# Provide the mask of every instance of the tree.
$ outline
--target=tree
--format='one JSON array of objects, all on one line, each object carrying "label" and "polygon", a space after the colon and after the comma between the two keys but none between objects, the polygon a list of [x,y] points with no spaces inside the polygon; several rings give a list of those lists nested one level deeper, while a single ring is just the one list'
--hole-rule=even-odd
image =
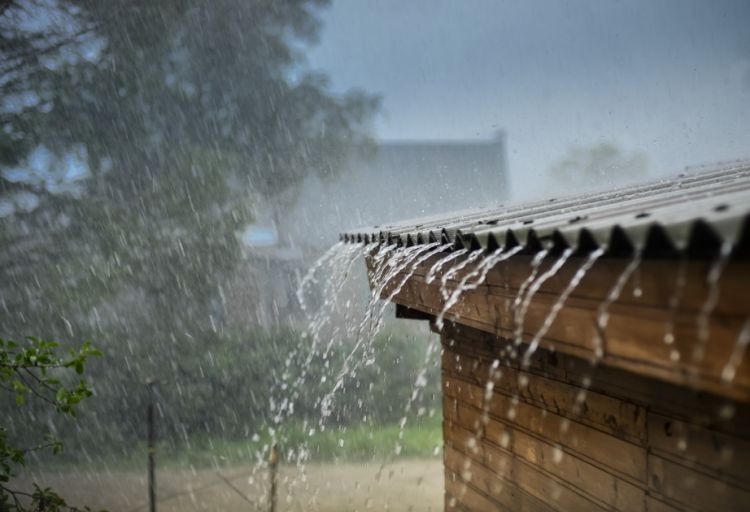
[{"label": "tree", "polygon": [[[97,386],[102,393],[121,398],[125,383],[130,383],[129,400],[140,400],[135,383],[157,373],[190,389],[204,368],[196,363],[222,333],[222,293],[217,283],[231,272],[241,255],[237,233],[252,217],[251,197],[290,195],[306,175],[334,176],[352,152],[368,145],[367,124],[379,101],[358,91],[340,97],[328,93],[325,77],[305,71],[300,45],[315,40],[319,26],[315,12],[328,2],[317,0],[168,0],[157,2],[124,2],[113,0],[63,0],[53,3],[19,0],[5,5],[0,15],[3,62],[18,62],[18,78],[2,82],[3,95],[12,88],[23,108],[0,111],[1,193],[14,196],[15,212],[0,221],[0,238],[8,248],[0,258],[0,297],[9,317],[3,328],[19,336],[33,323],[49,338],[95,337],[124,363],[111,365]],[[56,9],[62,22],[27,31],[21,21],[36,9]],[[100,400],[101,412],[130,429],[115,400]],[[94,378],[106,372],[94,365]],[[174,402],[186,399],[175,392]]]}]

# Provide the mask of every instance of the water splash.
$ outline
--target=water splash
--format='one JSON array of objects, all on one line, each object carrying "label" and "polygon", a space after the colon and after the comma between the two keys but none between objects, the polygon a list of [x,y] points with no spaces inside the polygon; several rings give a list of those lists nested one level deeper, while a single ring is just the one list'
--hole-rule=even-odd
[{"label": "water splash", "polygon": [[305,297],[305,292],[308,286],[316,283],[315,276],[320,269],[333,258],[340,253],[342,249],[346,245],[342,240],[332,246],[310,267],[298,286],[296,294],[300,305],[303,311],[307,312],[307,305]]},{"label": "water splash", "polygon": [[[321,400],[321,425],[333,413],[333,401],[336,394],[343,386],[345,377],[354,372],[363,364],[368,362],[367,358],[356,358],[357,354],[373,340],[382,325],[382,316],[391,299],[398,293],[405,283],[409,279],[420,262],[424,261],[431,256],[444,249],[438,242],[393,250],[390,258],[383,257],[380,265],[384,268],[376,272],[376,277],[372,283],[372,291],[363,320],[359,325],[353,347],[344,360],[332,388]],[[377,303],[382,299],[382,295],[388,284],[402,272],[406,272],[401,280],[384,302],[382,307],[378,308]]]},{"label": "water splash", "polygon": [[589,254],[588,258],[584,262],[578,269],[565,289],[558,297],[547,315],[542,325],[533,338],[523,357],[523,367],[528,367],[530,363],[531,357],[537,349],[541,340],[547,333],[557,316],[563,307],[566,300],[579,284],[598,259],[604,254],[604,250],[600,248]]},{"label": "water splash", "polygon": [[[338,243],[333,246],[312,265],[300,283],[297,294],[300,305],[308,320],[308,328],[302,335],[303,342],[287,355],[273,384],[274,392],[269,405],[270,416],[267,429],[273,443],[277,442],[282,425],[295,414],[295,405],[308,384],[313,359],[321,356],[321,343],[324,331],[330,324],[338,309],[342,289],[348,281],[353,264],[366,254],[374,250],[376,244],[348,244]],[[286,455],[286,460],[294,460],[299,474],[304,474],[304,465],[310,454],[307,443],[304,442],[294,450],[290,450]],[[310,300],[314,288],[320,290],[322,297],[317,297],[315,301]],[[348,302],[345,307],[346,314],[351,314]],[[294,377],[293,366],[300,372]],[[335,328],[331,338],[336,338]],[[297,481],[293,479],[290,485]]]},{"label": "water splash", "polygon": [[594,339],[594,361],[598,362],[604,355],[606,338],[604,334],[609,320],[609,308],[614,302],[618,300],[624,288],[631,276],[641,264],[642,258],[642,253],[641,249],[637,249],[634,254],[632,259],[618,277],[615,283],[603,301],[598,308],[595,326],[596,332]]},{"label": "water splash", "polygon": [[747,348],[750,343],[750,317],[745,322],[738,336],[732,353],[721,374],[722,381],[729,384],[734,380],[737,371],[744,358]]}]

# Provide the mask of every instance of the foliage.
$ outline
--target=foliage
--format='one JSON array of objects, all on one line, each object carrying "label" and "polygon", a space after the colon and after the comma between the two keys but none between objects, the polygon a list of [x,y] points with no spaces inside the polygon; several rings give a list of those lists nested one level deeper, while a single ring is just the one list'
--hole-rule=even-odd
[{"label": "foliage", "polygon": [[[81,377],[88,357],[101,356],[101,352],[93,348],[90,343],[84,343],[78,350],[71,350],[67,356],[58,356],[59,343],[28,337],[25,344],[0,338],[0,389],[12,394],[18,407],[23,406],[29,396],[54,408],[58,413],[75,416],[77,407],[82,400],[92,395],[91,386]],[[0,425],[0,510],[27,510],[42,511],[77,510],[73,507],[69,507],[63,499],[49,488],[42,488],[36,485],[32,494],[7,487],[9,482],[26,463],[27,456],[34,451],[49,450],[54,454],[59,454],[63,447],[60,440],[49,434],[45,440],[29,447],[19,448],[9,440],[6,425]],[[68,383],[71,373],[79,377],[78,383]],[[22,505],[25,498],[27,505]]]},{"label": "foliage", "polygon": [[[150,396],[142,380],[129,388],[127,401],[118,397],[118,382],[135,381],[140,372],[149,373],[160,380],[156,388],[158,437],[175,455],[182,450],[193,451],[202,438],[241,444],[257,434],[265,438],[269,427],[293,434],[299,426],[307,422],[307,429],[316,428],[321,416],[320,400],[333,386],[331,375],[341,368],[346,347],[331,353],[329,359],[313,358],[304,381],[299,387],[280,389],[281,372],[290,371],[288,382],[295,382],[300,374],[306,353],[301,350],[289,367],[284,366],[289,353],[305,346],[300,332],[290,328],[265,329],[258,327],[215,334],[210,338],[197,340],[196,347],[210,346],[210,350],[187,349],[173,362],[175,379],[160,369],[161,360],[145,352],[126,356],[130,368],[115,361],[116,353],[92,362],[124,376],[117,379],[91,377],[98,394],[98,400],[82,405],[89,421],[82,424],[55,423],[59,434],[68,448],[61,458],[34,457],[41,464],[87,462],[92,457],[103,457],[109,460],[130,460],[133,456],[133,446],[145,439],[144,414]],[[359,424],[370,425],[373,430],[393,428],[405,417],[407,426],[426,418],[440,408],[439,371],[434,357],[425,362],[426,341],[407,332],[391,328],[380,334],[373,342],[374,361],[345,379],[344,388],[335,395],[335,414],[326,421],[327,432],[353,428]],[[277,424],[271,405],[285,398],[292,401],[293,414]],[[420,394],[412,399],[416,382],[424,369],[426,382]]]},{"label": "foliage", "polygon": [[[0,294],[6,334],[19,336],[35,325],[46,339],[95,338],[110,356],[89,368],[101,399],[91,406],[92,416],[122,442],[140,438],[141,425],[132,411],[140,411],[149,397],[141,382],[157,374],[165,385],[160,389],[178,417],[172,433],[232,429],[262,421],[268,404],[264,397],[247,404],[238,399],[237,389],[262,395],[270,386],[266,369],[274,367],[277,348],[265,346],[278,340],[238,338],[226,325],[222,284],[229,280],[243,256],[238,234],[252,219],[261,199],[285,208],[306,176],[334,177],[350,155],[368,148],[367,127],[379,100],[358,90],[342,95],[331,94],[325,77],[306,69],[300,46],[316,39],[322,0],[167,0],[156,2],[123,2],[115,0],[14,0],[0,3],[0,97],[16,99],[16,109],[0,103],[0,200],[16,201],[15,213],[0,219]],[[77,162],[73,178],[64,178],[72,161]],[[22,192],[32,206],[19,206]],[[39,161],[47,165],[43,173],[34,170]]]}]

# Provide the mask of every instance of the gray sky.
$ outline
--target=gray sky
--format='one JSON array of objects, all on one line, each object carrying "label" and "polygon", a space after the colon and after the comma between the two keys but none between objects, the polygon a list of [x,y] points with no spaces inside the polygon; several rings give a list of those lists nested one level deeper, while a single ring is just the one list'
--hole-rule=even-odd
[{"label": "gray sky", "polygon": [[536,195],[548,165],[562,157],[569,146],[609,141],[628,151],[639,150],[647,154],[651,175],[673,173],[688,165],[750,157],[750,1],[558,1],[542,2],[471,0],[336,0],[323,15],[324,27],[319,44],[309,54],[309,67],[328,72],[337,91],[360,87],[384,95],[384,112],[375,125],[377,136],[384,139],[451,139],[488,138],[500,127],[508,133],[512,188],[517,199]]}]

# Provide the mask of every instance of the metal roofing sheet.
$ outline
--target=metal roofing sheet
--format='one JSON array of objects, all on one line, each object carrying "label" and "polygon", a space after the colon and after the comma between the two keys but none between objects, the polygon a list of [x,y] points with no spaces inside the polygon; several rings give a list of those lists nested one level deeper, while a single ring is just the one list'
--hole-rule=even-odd
[{"label": "metal roofing sheet", "polygon": [[635,249],[651,255],[708,254],[717,251],[722,244],[730,244],[738,249],[748,247],[748,220],[750,216],[750,162],[735,165],[621,189],[496,208],[476,208],[459,212],[352,231],[342,234],[342,240],[350,242],[386,242],[407,245],[441,241],[461,247],[486,248],[512,247],[520,244],[531,252],[542,248],[559,249],[570,247],[582,252],[601,247],[612,253],[632,253]]}]

